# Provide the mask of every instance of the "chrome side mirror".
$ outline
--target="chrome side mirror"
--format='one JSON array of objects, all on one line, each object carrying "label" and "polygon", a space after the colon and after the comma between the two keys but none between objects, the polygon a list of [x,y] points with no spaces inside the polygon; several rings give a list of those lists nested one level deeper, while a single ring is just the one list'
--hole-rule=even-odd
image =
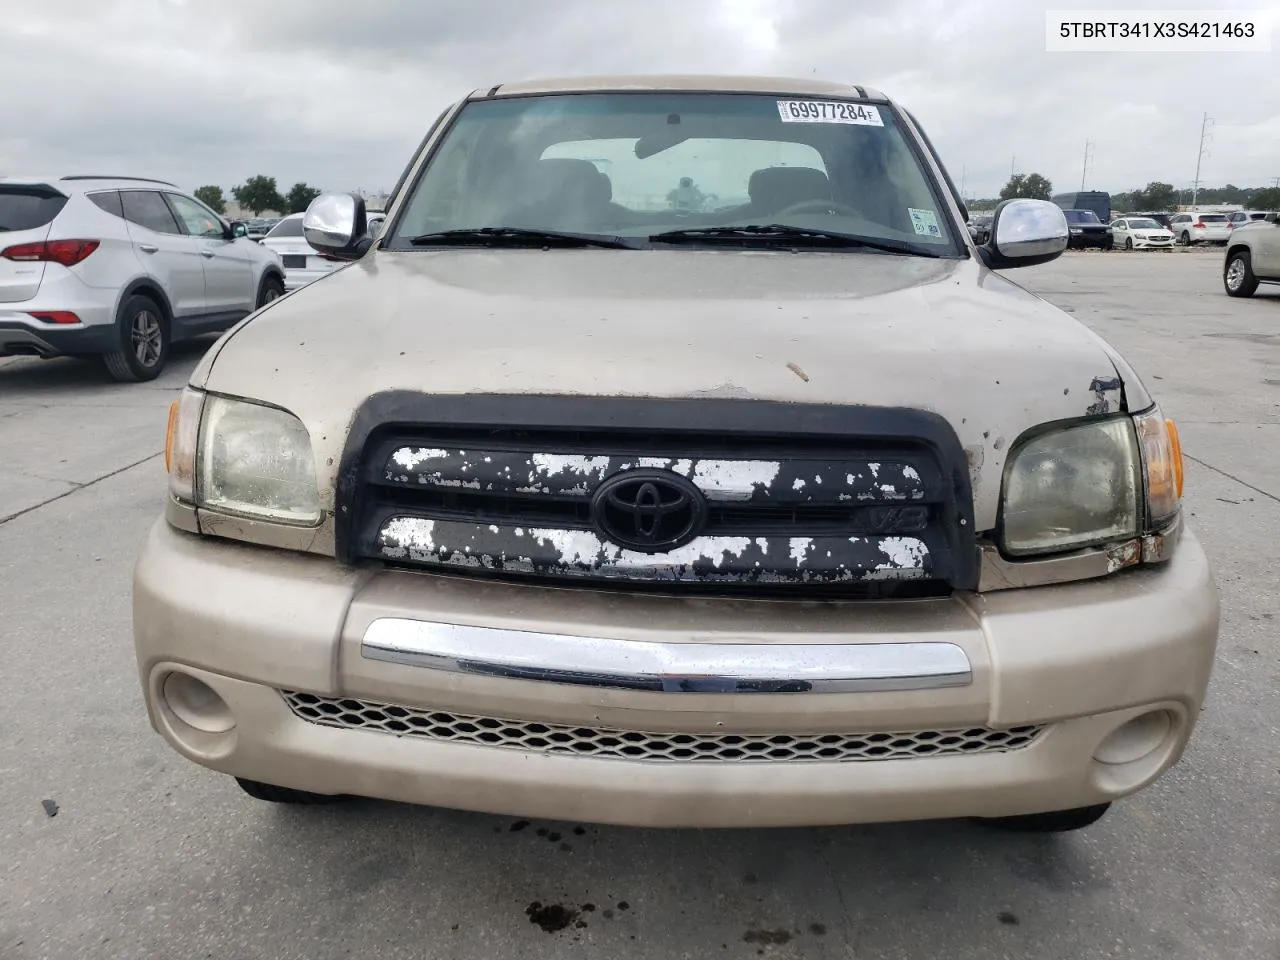
[{"label": "chrome side mirror", "polygon": [[1025,198],[1003,201],[995,210],[988,241],[980,250],[987,265],[993,269],[1011,268],[1034,265],[1047,262],[1060,256],[1068,246],[1069,230],[1063,210],[1052,202]]},{"label": "chrome side mirror", "polygon": [[367,235],[367,218],[364,198],[354,194],[336,194],[323,194],[313,200],[306,210],[303,220],[303,235],[308,244],[323,253],[344,259],[356,259],[367,250],[371,242]]}]

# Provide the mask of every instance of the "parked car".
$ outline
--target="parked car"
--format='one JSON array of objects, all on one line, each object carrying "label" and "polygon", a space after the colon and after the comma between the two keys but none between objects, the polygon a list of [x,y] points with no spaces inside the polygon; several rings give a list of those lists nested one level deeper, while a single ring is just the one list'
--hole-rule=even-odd
[{"label": "parked car", "polygon": [[1251,222],[1265,220],[1267,215],[1267,211],[1244,210],[1230,212],[1226,214],[1228,230],[1232,230]]},{"label": "parked car", "polygon": [[266,219],[255,218],[245,221],[246,235],[252,240],[259,241],[265,237],[270,228]]},{"label": "parked car", "polygon": [[1227,215],[1219,213],[1204,213],[1184,212],[1173,215],[1169,227],[1175,237],[1175,242],[1181,245],[1190,245],[1206,243],[1226,243],[1231,232],[1227,225]]},{"label": "parked car", "polygon": [[1111,226],[1114,242],[1126,250],[1158,248],[1172,249],[1175,243],[1172,232],[1164,228],[1154,219],[1143,217],[1127,217],[1114,221]]},{"label": "parked car", "polygon": [[1092,210],[1078,209],[1079,210],[1067,209],[1062,211],[1069,226],[1069,247],[1074,248],[1096,247],[1106,250],[1113,249],[1114,239],[1111,227],[1100,221]]},{"label": "parked car", "polygon": [[990,237],[990,229],[993,218],[991,215],[975,215],[970,218],[969,225],[970,229],[969,231],[975,242],[980,245],[986,243]]},{"label": "parked car", "polygon": [[[1043,200],[1000,203],[986,245],[973,244],[955,183],[911,113],[875,89],[808,79],[622,76],[485,85],[447,109],[416,152],[392,217],[373,241],[358,194],[322,194],[303,217],[307,242],[350,265],[266,308],[207,352],[170,413],[167,502],[136,563],[132,611],[137,667],[151,724],[184,757],[234,777],[254,798],[305,803],[356,794],[517,816],[658,826],[769,826],[975,816],[1022,829],[1075,830],[1156,780],[1182,757],[1202,708],[1218,635],[1219,598],[1206,556],[1184,515],[1178,433],[1129,364],[1084,325],[998,272],[1054,260],[1070,236],[1062,210]],[[735,211],[645,209],[675,165],[710,194],[748,197]],[[618,145],[608,175],[590,160]]]},{"label": "parked car", "polygon": [[278,254],[284,267],[286,291],[293,291],[330,273],[340,264],[336,261],[323,255],[309,244],[303,235],[303,214],[299,213],[282,218],[260,242]]},{"label": "parked car", "polygon": [[1280,284],[1280,222],[1275,213],[1266,213],[1263,220],[1255,220],[1233,230],[1224,256],[1223,279],[1227,295],[1235,297],[1252,297],[1261,283]]},{"label": "parked car", "polygon": [[0,178],[0,356],[100,356],[112,377],[120,381],[152,380],[163,370],[174,342],[223,330],[284,292],[284,274],[276,255],[244,238],[244,226],[226,221],[194,197],[163,181],[123,177]]},{"label": "parked car", "polygon": [[1137,211],[1133,212],[1120,214],[1118,218],[1130,219],[1135,218],[1144,218],[1154,220],[1159,226],[1172,232],[1170,225],[1173,214],[1166,211],[1156,211],[1152,212]]}]

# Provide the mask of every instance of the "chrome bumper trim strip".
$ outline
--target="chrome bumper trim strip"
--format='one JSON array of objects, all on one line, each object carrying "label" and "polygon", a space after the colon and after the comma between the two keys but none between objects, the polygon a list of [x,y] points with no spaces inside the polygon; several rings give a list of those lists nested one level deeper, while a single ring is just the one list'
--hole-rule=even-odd
[{"label": "chrome bumper trim strip", "polygon": [[371,622],[361,642],[361,655],[365,658],[456,673],[607,688],[676,693],[839,693],[944,688],[971,684],[971,665],[962,647],[946,642],[861,643],[857,644],[667,643],[573,636],[382,617]]}]

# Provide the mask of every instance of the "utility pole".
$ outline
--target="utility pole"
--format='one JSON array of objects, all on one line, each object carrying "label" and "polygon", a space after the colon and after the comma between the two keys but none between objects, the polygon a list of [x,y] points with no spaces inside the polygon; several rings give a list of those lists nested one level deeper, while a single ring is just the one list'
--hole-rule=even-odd
[{"label": "utility pole", "polygon": [[1200,183],[1200,176],[1201,162],[1205,152],[1206,132],[1213,121],[1206,112],[1203,116],[1199,147],[1196,166],[1195,178],[1193,182],[1191,205],[1193,209],[1197,205],[1198,193]]},{"label": "utility pole", "polygon": [[1082,168],[1082,174],[1080,191],[1084,192],[1087,174],[1088,170],[1089,162],[1091,158],[1091,151],[1094,146],[1090,140],[1085,140],[1084,157]]}]

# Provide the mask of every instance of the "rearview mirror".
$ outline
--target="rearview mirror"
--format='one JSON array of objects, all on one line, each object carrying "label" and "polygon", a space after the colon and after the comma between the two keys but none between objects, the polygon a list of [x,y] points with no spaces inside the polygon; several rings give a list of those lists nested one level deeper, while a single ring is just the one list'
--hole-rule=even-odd
[{"label": "rearview mirror", "polygon": [[232,239],[242,238],[247,236],[247,227],[245,223],[240,221],[232,221],[230,225],[230,235]]},{"label": "rearview mirror", "polygon": [[358,259],[373,243],[368,234],[366,207],[364,199],[356,194],[335,194],[323,194],[313,200],[306,210],[303,220],[303,233],[307,243],[323,254],[346,260]]},{"label": "rearview mirror", "polygon": [[1036,265],[1056,259],[1067,247],[1069,235],[1068,225],[1062,209],[1048,201],[1024,198],[1005,200],[996,207],[990,229],[989,239],[979,250],[986,265],[992,269],[1003,269]]}]

